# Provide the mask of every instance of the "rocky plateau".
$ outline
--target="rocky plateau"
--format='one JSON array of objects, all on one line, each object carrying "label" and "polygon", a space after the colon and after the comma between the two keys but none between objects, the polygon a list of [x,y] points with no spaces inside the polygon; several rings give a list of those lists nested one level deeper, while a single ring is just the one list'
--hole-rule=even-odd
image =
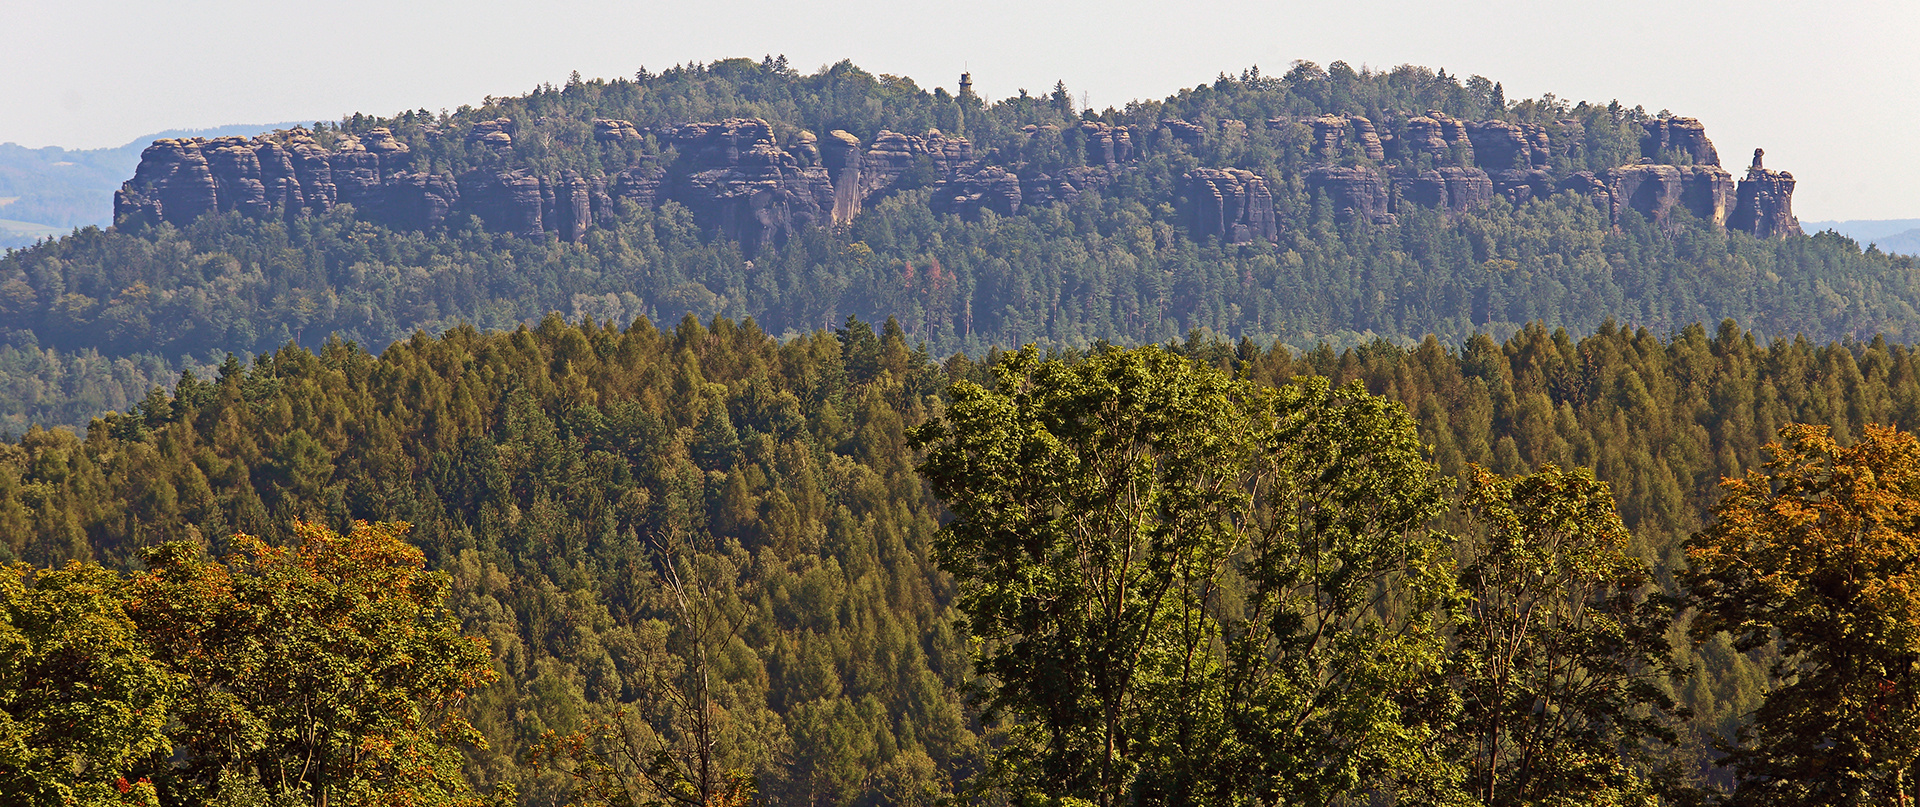
[{"label": "rocky plateau", "polygon": [[[1023,136],[1040,141],[1076,136],[1084,164],[1046,172],[977,151],[967,139],[932,130],[917,135],[881,130],[869,141],[842,130],[780,134],[765,120],[738,118],[649,129],[616,118],[589,121],[593,142],[614,148],[654,138],[664,153],[632,155],[625,168],[610,173],[536,172],[513,161],[520,126],[501,118],[474,122],[460,137],[483,166],[457,174],[434,170],[386,127],[322,138],[298,127],[252,138],[160,139],[145,150],[135,174],[115,196],[115,218],[183,224],[203,214],[236,211],[249,216],[319,214],[346,203],[363,219],[399,228],[433,229],[470,214],[498,233],[577,240],[621,201],[647,207],[676,201],[712,231],[738,241],[750,256],[810,227],[845,226],[878,199],[911,188],[928,188],[929,205],[942,214],[1015,216],[1026,208],[1064,202],[1106,187],[1135,161],[1141,143],[1156,140],[1163,147],[1196,149],[1214,137],[1245,137],[1245,122],[1163,120],[1155,133],[1089,120],[1067,133],[1054,126],[1027,126]],[[1414,205],[1461,213],[1504,198],[1517,205],[1566,191],[1586,197],[1616,221],[1629,210],[1667,227],[1677,211],[1764,238],[1786,237],[1801,232],[1791,212],[1792,175],[1753,165],[1739,183],[1726,171],[1699,121],[1684,117],[1644,121],[1640,162],[1600,172],[1552,173],[1555,157],[1581,145],[1585,134],[1577,120],[1546,126],[1495,120],[1463,121],[1432,110],[1373,119],[1356,115],[1266,120],[1268,130],[1297,129],[1311,160],[1296,186],[1323,197],[1341,219],[1386,224]],[[1239,168],[1195,168],[1179,177],[1176,203],[1193,237],[1231,243],[1278,239],[1283,225],[1273,198],[1288,183]]]}]

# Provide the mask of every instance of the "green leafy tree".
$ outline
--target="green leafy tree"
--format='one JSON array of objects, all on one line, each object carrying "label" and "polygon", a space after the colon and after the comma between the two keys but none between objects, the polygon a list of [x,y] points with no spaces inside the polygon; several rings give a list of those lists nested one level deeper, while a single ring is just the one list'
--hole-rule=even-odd
[{"label": "green leafy tree", "polygon": [[180,682],[153,658],[123,605],[120,576],[91,562],[74,561],[59,569],[34,569],[22,563],[0,568],[0,790],[8,804],[40,806],[158,804],[153,786],[143,779],[128,783],[137,767],[171,748],[165,729]]},{"label": "green leafy tree", "polygon": [[1426,750],[1434,732],[1399,704],[1429,685],[1442,651],[1431,614],[1449,587],[1444,538],[1424,529],[1441,500],[1405,412],[1355,387],[1334,393],[1320,380],[1270,391],[1151,347],[1097,352],[1077,362],[1043,361],[1032,348],[1006,356],[995,368],[994,389],[958,382],[946,420],[920,429],[916,439],[931,448],[922,470],[955,515],[938,542],[942,565],[958,579],[989,714],[1007,717],[1011,734],[1000,771],[1016,794],[1084,799],[1098,803],[1229,803],[1247,800],[1327,802],[1406,779],[1449,793],[1449,766]]},{"label": "green leafy tree", "polygon": [[1821,426],[1791,423],[1780,430],[1764,468],[1724,482],[1716,523],[1689,541],[1687,583],[1700,616],[1693,627],[1698,637],[1729,631],[1738,649],[1775,648],[1772,685],[1724,761],[1736,771],[1735,801],[1744,804],[1909,804],[1920,750],[1920,442],[1909,432],[1869,425],[1854,444],[1844,447]]},{"label": "green leafy tree", "polygon": [[1222,567],[1244,538],[1236,528],[1249,499],[1240,476],[1251,447],[1240,438],[1254,428],[1254,389],[1162,350],[1108,351],[1074,364],[1043,360],[1029,347],[996,364],[993,390],[964,381],[954,386],[947,422],[923,427],[916,438],[933,447],[921,470],[957,517],[938,539],[942,566],[961,580],[959,601],[977,645],[976,668],[989,679],[988,713],[1012,718],[1016,735],[1006,759],[1020,786],[1046,795],[1082,797],[1106,806],[1121,803],[1158,731],[1179,729],[1153,721],[1156,696],[1197,695],[1208,669],[1212,625],[1200,610],[1217,587]]},{"label": "green leafy tree", "polygon": [[1455,629],[1457,649],[1452,667],[1464,708],[1454,740],[1464,747],[1472,793],[1485,805],[1644,804],[1655,788],[1642,774],[1655,767],[1654,749],[1675,745],[1674,704],[1666,689],[1677,676],[1666,634],[1673,619],[1674,602],[1657,590],[1647,563],[1627,553],[1630,537],[1616,512],[1610,489],[1584,468],[1566,472],[1550,462],[1531,475],[1505,479],[1475,465],[1463,496],[1472,527],[1461,544],[1463,613]]}]

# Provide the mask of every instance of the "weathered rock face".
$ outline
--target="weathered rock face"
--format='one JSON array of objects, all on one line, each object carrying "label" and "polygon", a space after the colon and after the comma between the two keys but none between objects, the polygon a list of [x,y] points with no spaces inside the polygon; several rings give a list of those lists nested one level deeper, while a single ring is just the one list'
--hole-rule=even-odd
[{"label": "weathered rock face", "polygon": [[1130,128],[1118,127],[1103,123],[1089,121],[1080,124],[1080,131],[1085,144],[1087,162],[1091,165],[1115,166],[1133,160],[1133,148]]},{"label": "weathered rock face", "polygon": [[591,122],[594,129],[595,140],[602,143],[632,141],[640,140],[643,136],[634,125],[629,121],[617,119],[593,119]]},{"label": "weathered rock face", "polygon": [[1271,193],[1264,179],[1251,172],[1238,169],[1198,168],[1182,177],[1183,197],[1193,237],[1197,239],[1215,238],[1227,244],[1249,243],[1257,239],[1277,241],[1279,234]]},{"label": "weathered rock face", "polygon": [[1516,205],[1523,204],[1531,200],[1548,198],[1556,192],[1557,184],[1552,174],[1544,170],[1515,168],[1490,172],[1489,176],[1495,193],[1505,197]]},{"label": "weathered rock face", "polygon": [[861,186],[862,149],[857,137],[843,130],[833,130],[819,145],[822,164],[828,173],[835,192],[835,199],[830,219],[837,225],[845,225],[858,216],[864,196]]},{"label": "weathered rock face", "polygon": [[1659,226],[1666,226],[1675,207],[1681,207],[1696,217],[1720,225],[1726,224],[1734,199],[1734,185],[1731,177],[1725,170],[1713,165],[1678,166],[1651,164],[1639,164],[1612,169],[1600,177],[1607,185],[1615,219],[1626,210],[1635,210]]},{"label": "weathered rock face", "polygon": [[1467,121],[1465,130],[1474,152],[1476,163],[1481,167],[1490,171],[1506,170],[1516,168],[1535,169],[1548,167],[1550,160],[1551,139],[1543,126],[1510,123],[1505,121]]},{"label": "weathered rock face", "polygon": [[[1345,117],[1326,115],[1306,121],[1313,131],[1312,154],[1323,159],[1340,159],[1350,146],[1359,155],[1376,162],[1385,160],[1385,151],[1377,129],[1371,121],[1361,116],[1349,116]],[[1269,126],[1274,127],[1276,120],[1269,120]]]},{"label": "weathered rock face", "polygon": [[1611,215],[1613,211],[1612,193],[1606,181],[1589,171],[1580,171],[1572,174],[1557,183],[1557,189],[1562,192],[1570,192],[1583,197]]},{"label": "weathered rock face", "polygon": [[[928,188],[934,210],[975,218],[989,211],[1009,217],[1031,207],[1072,202],[1124,175],[1146,132],[1096,121],[1024,128],[1029,142],[996,159],[977,159],[968,140],[934,131],[913,135],[881,130],[869,144],[846,131],[777,133],[764,119],[732,119],[644,129],[627,120],[592,118],[592,140],[631,164],[608,175],[538,174],[513,166],[517,122],[501,117],[444,134],[466,140],[466,174],[430,173],[406,140],[385,128],[329,136],[324,148],[314,134],[298,128],[254,138],[159,140],[146,150],[135,176],[116,195],[116,215],[184,224],[202,214],[235,211],[251,216],[317,214],[347,203],[364,219],[404,229],[433,229],[470,213],[495,230],[532,238],[548,232],[577,241],[617,202],[652,207],[671,200],[686,205],[709,231],[737,240],[747,255],[781,244],[802,228],[849,223],[874,200],[907,188]],[[1754,165],[1737,189],[1695,119],[1671,118],[1646,122],[1642,164],[1555,179],[1549,168],[1579,154],[1585,136],[1577,120],[1541,126],[1500,121],[1461,121],[1430,110],[1426,115],[1386,117],[1379,123],[1357,115],[1270,119],[1265,124],[1324,163],[1305,172],[1306,187],[1329,198],[1340,218],[1390,224],[1395,204],[1420,204],[1460,212],[1489,204],[1498,194],[1518,205],[1568,190],[1591,200],[1617,220],[1629,209],[1667,227],[1675,210],[1768,238],[1800,233],[1790,207],[1793,177]],[[1277,238],[1279,228],[1268,178],[1230,167],[1192,169],[1178,182],[1182,211],[1196,236],[1234,243]],[[1240,121],[1220,120],[1217,129],[1169,118],[1150,144],[1229,142],[1246,134]],[[1087,164],[1044,171],[1022,160],[1076,143]],[[633,156],[635,145],[656,140],[673,148],[659,155]],[[408,138],[441,137],[437,127],[405,129]],[[1654,164],[1672,157],[1690,165]]]},{"label": "weathered rock face", "polygon": [[1703,123],[1693,118],[1673,117],[1643,122],[1644,132],[1641,142],[1641,150],[1644,157],[1658,159],[1669,151],[1677,152],[1688,157],[1694,165],[1719,166],[1720,162],[1714,146],[1706,136]]},{"label": "weathered rock face", "polygon": [[1017,214],[1024,204],[1023,184],[1018,176],[997,165],[972,165],[964,168],[953,177],[935,187],[929,203],[936,212],[958,214],[970,220],[977,220],[982,212],[991,211],[1003,217]]},{"label": "weathered rock face", "polygon": [[1319,166],[1308,171],[1306,175],[1307,185],[1313,192],[1324,193],[1332,204],[1337,217],[1343,220],[1358,219],[1378,224],[1385,224],[1394,222],[1384,178],[1375,170],[1363,167]]},{"label": "weathered rock face", "polygon": [[936,182],[952,177],[956,168],[972,159],[971,143],[963,138],[949,138],[937,130],[930,130],[925,136],[914,136],[881,129],[862,160],[860,183],[863,198],[869,199],[883,195],[898,185],[915,167],[919,159],[924,157],[935,175],[921,179]]},{"label": "weathered rock face", "polygon": [[478,170],[463,175],[459,181],[465,210],[479,217],[488,229],[524,237],[538,236],[545,231],[544,209],[548,206],[543,196],[541,179],[523,170],[504,171]]},{"label": "weathered rock face", "polygon": [[412,221],[428,190],[449,202],[455,195],[444,179],[436,183],[409,176],[410,148],[385,129],[375,129],[362,136],[342,136],[333,151],[322,150],[309,134],[296,128],[275,137],[160,140],[145,150],[137,174],[116,193],[116,218],[130,214],[148,220],[183,224],[204,213],[238,211],[251,216],[308,211],[324,212],[340,202],[352,204],[371,220],[389,221],[388,208],[393,207],[399,220]]},{"label": "weathered rock face", "polygon": [[1791,196],[1796,182],[1790,173],[1764,169],[1762,161],[1763,151],[1756,148],[1752,163],[1745,177],[1738,183],[1736,207],[1726,223],[1729,228],[1745,232],[1760,238],[1782,238],[1805,235],[1791,209]]},{"label": "weathered rock face", "polygon": [[1472,145],[1465,123],[1435,111],[1430,111],[1427,115],[1411,117],[1402,122],[1393,140],[1397,147],[1400,156],[1409,158],[1420,155],[1428,155],[1438,162],[1451,162],[1457,149],[1463,153],[1470,163],[1473,158]]},{"label": "weathered rock face", "polygon": [[831,222],[836,197],[827,169],[820,166],[803,166],[792,153],[776,145],[771,125],[760,119],[730,119],[716,123],[689,124],[677,128],[671,137],[689,171],[670,189],[670,198],[687,205],[699,219],[739,242],[748,256],[785,241],[796,230]]},{"label": "weathered rock face", "polygon": [[1427,206],[1444,207],[1454,212],[1460,212],[1490,204],[1495,191],[1493,184],[1487,173],[1477,168],[1447,167],[1428,170],[1407,178],[1401,183],[1404,198]]},{"label": "weathered rock face", "polygon": [[1161,126],[1169,131],[1174,138],[1191,146],[1198,146],[1204,142],[1206,135],[1205,127],[1188,121],[1177,119],[1167,119],[1161,121]]}]

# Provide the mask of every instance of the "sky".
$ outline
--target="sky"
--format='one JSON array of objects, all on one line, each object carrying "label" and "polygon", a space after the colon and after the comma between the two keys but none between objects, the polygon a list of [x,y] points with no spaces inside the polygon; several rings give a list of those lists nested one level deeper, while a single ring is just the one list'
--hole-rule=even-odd
[{"label": "sky", "polygon": [[846,58],[872,72],[910,76],[923,87],[953,86],[962,69],[972,71],[976,91],[991,98],[1049,89],[1057,79],[1098,108],[1164,95],[1252,66],[1277,74],[1297,60],[1379,68],[1415,64],[1501,81],[1509,99],[1541,96],[1638,105],[1702,119],[1730,171],[1741,173],[1754,147],[1766,148],[1766,166],[1796,175],[1795,211],[1803,220],[1920,218],[1920,3],[1915,0],[1615,0],[1591,2],[1337,0],[1309,3],[977,0],[971,3],[843,0],[831,4],[737,0],[728,3],[483,0],[333,0],[325,4],[256,0],[65,0],[0,0],[0,142],[72,148],[114,147],[156,131],[449,108],[565,81],[570,73],[609,78],[689,62],[783,54],[802,72]]}]

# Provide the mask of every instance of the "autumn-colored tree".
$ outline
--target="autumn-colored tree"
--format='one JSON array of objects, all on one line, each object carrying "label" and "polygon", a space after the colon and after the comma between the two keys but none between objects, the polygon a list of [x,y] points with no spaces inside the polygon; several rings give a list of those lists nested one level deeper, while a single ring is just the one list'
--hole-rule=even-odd
[{"label": "autumn-colored tree", "polygon": [[196,546],[178,542],[159,545],[144,554],[148,569],[129,580],[129,612],[162,659],[190,683],[177,708],[180,767],[162,773],[162,789],[207,797],[235,773],[254,778],[270,792],[301,795],[315,804],[481,804],[461,772],[460,745],[480,740],[458,710],[465,693],[493,679],[489,652],[478,640],[465,636],[443,605],[449,582],[444,574],[427,572],[421,552],[403,540],[409,525],[357,523],[347,536],[312,523],[298,523],[298,546],[278,548],[246,535],[234,536],[238,551],[219,562],[203,557]]},{"label": "autumn-colored tree", "polygon": [[146,781],[127,782],[138,765],[171,749],[165,731],[171,703],[180,689],[176,678],[155,661],[122,606],[120,576],[96,564],[76,560],[59,569],[34,569],[22,563],[0,568],[0,802],[35,807],[155,804],[155,789]]},{"label": "autumn-colored tree", "polygon": [[1698,638],[1726,630],[1740,650],[1775,647],[1779,659],[1770,670],[1773,685],[1724,760],[1735,770],[1737,803],[1760,805],[1909,805],[1915,766],[1920,759],[1920,440],[1895,428],[1869,425],[1852,445],[1841,446],[1822,425],[1790,424],[1780,430],[1765,467],[1726,481],[1714,524],[1689,541],[1687,584],[1700,615],[1693,628]]}]

